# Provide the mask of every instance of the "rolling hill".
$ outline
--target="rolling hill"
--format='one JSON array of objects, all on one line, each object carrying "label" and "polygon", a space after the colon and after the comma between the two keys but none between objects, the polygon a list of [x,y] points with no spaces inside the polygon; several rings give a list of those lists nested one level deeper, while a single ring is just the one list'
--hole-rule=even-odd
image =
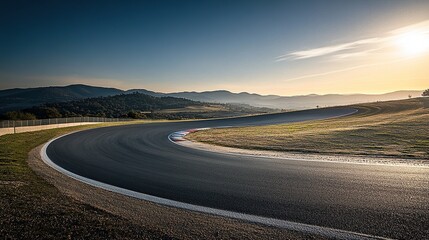
[{"label": "rolling hill", "polygon": [[123,91],[118,89],[82,85],[74,85],[55,87],[22,88],[9,89],[5,90],[0,90],[0,113],[15,110],[22,109],[46,103],[62,102],[95,97],[115,95],[123,93]]},{"label": "rolling hill", "polygon": [[245,92],[237,93],[233,93],[225,90],[198,92],[182,92],[162,94],[163,93],[153,92],[146,90],[135,90],[137,89],[129,91],[140,92],[154,96],[169,96],[190,99],[190,100],[217,103],[225,103],[248,104],[257,107],[262,107],[282,109],[292,110],[301,109],[315,108],[318,106],[322,107],[331,106],[346,105],[360,103],[406,99],[410,95],[414,97],[422,96],[421,95],[423,91],[417,91],[413,90],[407,91],[399,91],[382,94],[351,94],[347,95],[335,94],[319,95],[315,94],[298,96],[259,95]]},{"label": "rolling hill", "polygon": [[33,114],[38,118],[70,117],[79,116],[113,117],[114,118],[122,117],[147,118],[146,114],[151,114],[154,110],[173,109],[183,108],[191,106],[201,106],[205,104],[182,98],[164,97],[155,97],[139,93],[134,93],[132,94],[121,94],[112,96],[91,98],[87,98],[79,100],[65,102],[49,103],[22,110],[25,112]]},{"label": "rolling hill", "polygon": [[40,119],[49,118],[72,117],[88,116],[97,117],[122,118],[132,118],[143,119],[147,118],[156,119],[189,119],[202,118],[227,117],[260,113],[266,113],[274,110],[271,109],[252,107],[248,105],[228,104],[214,104],[204,103],[182,98],[167,97],[155,97],[140,93],[136,93],[122,94],[104,97],[88,98],[66,102],[48,103],[17,111],[9,112],[5,113],[2,118],[11,120],[22,119],[24,120],[37,118]]},{"label": "rolling hill", "polygon": [[261,95],[244,92],[238,93],[234,93],[224,90],[197,92],[184,92],[166,93],[156,92],[144,89],[133,89],[124,91],[119,89],[99,87],[83,85],[72,85],[61,87],[45,87],[21,89],[14,89],[0,90],[0,113],[15,110],[23,109],[47,103],[51,103],[64,102],[89,98],[118,95],[119,94],[129,94],[137,92],[154,97],[168,97],[183,98],[195,101],[215,103],[240,104],[245,104],[257,107],[262,107],[291,110],[330,106],[354,104],[359,103],[405,99],[410,95],[414,97],[420,96],[423,91],[399,91],[383,94],[351,94],[347,95],[335,94],[319,95],[313,94],[309,95],[295,96]]}]

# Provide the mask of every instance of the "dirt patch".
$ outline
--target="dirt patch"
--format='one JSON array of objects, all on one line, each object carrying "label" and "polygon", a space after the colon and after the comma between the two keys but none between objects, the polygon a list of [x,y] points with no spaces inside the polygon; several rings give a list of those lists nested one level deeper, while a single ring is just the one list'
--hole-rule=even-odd
[{"label": "dirt patch", "polygon": [[146,230],[164,234],[169,238],[188,239],[319,239],[323,238],[319,236],[311,236],[303,233],[249,223],[237,220],[184,210],[155,204],[150,202],[129,197],[91,186],[78,181],[64,175],[44,164],[40,156],[41,145],[29,152],[28,164],[36,173],[60,190],[59,191],[74,199],[89,205],[126,219]]}]

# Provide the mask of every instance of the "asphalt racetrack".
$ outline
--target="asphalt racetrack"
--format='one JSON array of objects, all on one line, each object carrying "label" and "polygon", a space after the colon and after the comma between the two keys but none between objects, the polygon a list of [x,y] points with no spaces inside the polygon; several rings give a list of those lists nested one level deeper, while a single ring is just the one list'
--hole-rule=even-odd
[{"label": "asphalt racetrack", "polygon": [[356,110],[349,108],[330,108],[286,113],[227,119],[130,125],[92,129],[74,133],[60,138],[50,143],[46,150],[47,156],[57,165],[75,174],[101,182],[142,193],[195,205],[337,229],[391,238],[410,239],[429,239],[429,168],[408,166],[373,165],[278,159],[260,157],[242,156],[211,152],[189,148],[175,144],[168,139],[168,135],[176,131],[206,127],[265,125],[328,118],[352,113]]}]

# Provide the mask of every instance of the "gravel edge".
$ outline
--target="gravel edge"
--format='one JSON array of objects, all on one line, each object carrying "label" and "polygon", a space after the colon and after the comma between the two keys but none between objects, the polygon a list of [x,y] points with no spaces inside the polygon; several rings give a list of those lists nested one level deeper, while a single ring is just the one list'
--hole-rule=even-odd
[{"label": "gravel edge", "polygon": [[161,232],[173,238],[184,239],[324,239],[321,237],[283,229],[265,226],[217,216],[164,206],[115,193],[88,185],[64,175],[49,167],[41,160],[40,151],[43,145],[32,150],[29,154],[28,161],[29,166],[40,176],[48,182],[55,186],[59,191],[69,197],[112,214],[125,218],[131,222],[151,231]]}]

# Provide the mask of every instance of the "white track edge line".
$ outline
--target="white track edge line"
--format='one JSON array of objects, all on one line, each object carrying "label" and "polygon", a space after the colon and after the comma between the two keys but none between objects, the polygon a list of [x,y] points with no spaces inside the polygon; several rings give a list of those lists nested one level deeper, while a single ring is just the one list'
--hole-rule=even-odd
[{"label": "white track edge line", "polygon": [[48,146],[54,141],[60,138],[76,132],[72,132],[53,139],[46,143],[41,149],[40,154],[43,162],[57,171],[69,177],[89,185],[127,196],[167,206],[179,208],[198,212],[216,215],[265,225],[306,233],[319,235],[339,239],[354,239],[358,240],[367,239],[390,239],[387,238],[360,233],[337,229],[312,225],[289,221],[253,215],[218,209],[190,204],[172,200],[138,192],[122,188],[84,177],[69,171],[55,164],[48,156],[46,151]]},{"label": "white track edge line", "polygon": [[[330,160],[308,159],[296,159],[289,157],[280,157],[264,155],[255,155],[247,153],[231,152],[219,152],[212,150],[197,147],[193,146],[189,146],[181,144],[181,142],[193,142],[183,138],[185,140],[179,141],[175,141],[171,139],[171,136],[179,132],[185,132],[190,129],[186,129],[184,130],[177,131],[168,135],[168,140],[173,143],[180,146],[197,150],[214,153],[221,154],[236,156],[253,157],[257,158],[274,159],[279,159],[289,161],[317,162],[324,163],[334,163],[343,164],[362,165],[377,166],[400,167],[423,168],[429,168],[429,166],[425,165],[415,165],[404,163],[393,164],[385,163],[358,162],[352,162],[354,161],[346,162],[348,161]],[[340,117],[342,117],[354,114],[358,112],[355,108],[355,111],[351,113],[340,115],[336,117],[332,117],[321,119],[319,120],[325,120]],[[205,130],[212,129],[229,128],[233,126],[219,126],[221,127],[203,128],[196,128],[199,129],[203,129]],[[183,135],[186,136],[187,134]],[[385,159],[388,160],[388,158]]]}]

